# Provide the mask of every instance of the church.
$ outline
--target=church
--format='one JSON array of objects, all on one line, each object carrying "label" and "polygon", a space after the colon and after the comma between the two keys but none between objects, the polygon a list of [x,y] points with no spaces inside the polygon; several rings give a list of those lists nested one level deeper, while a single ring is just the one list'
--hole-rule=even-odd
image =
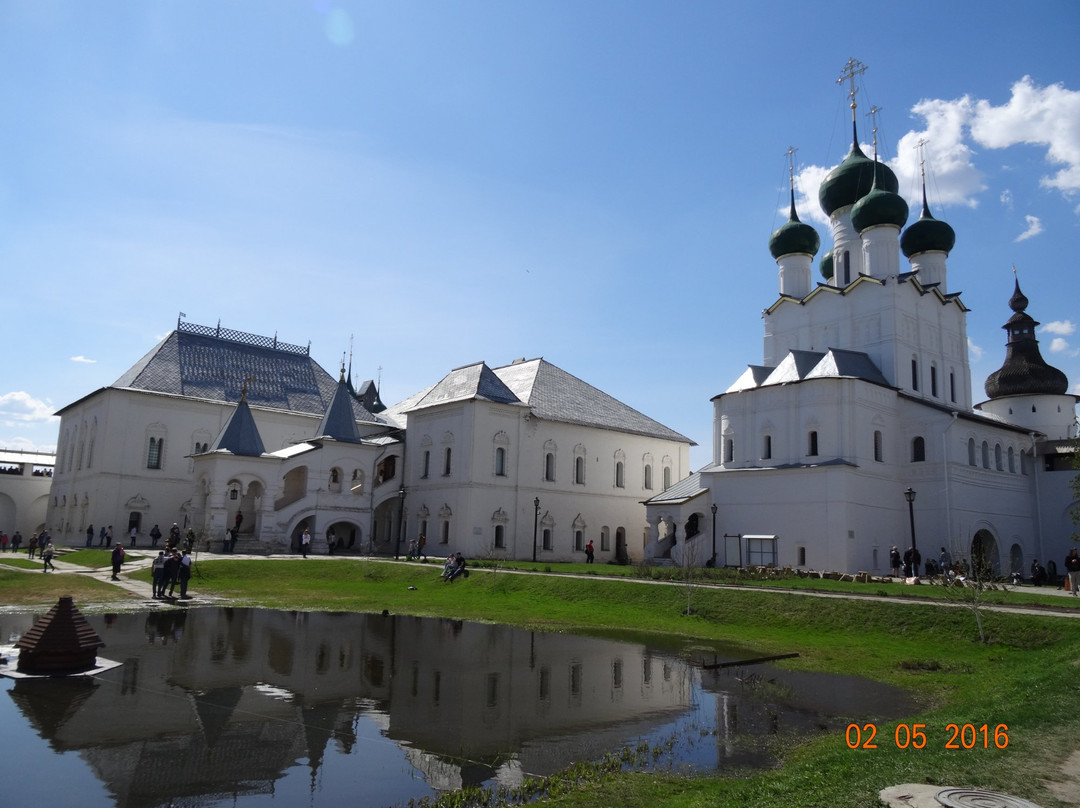
[{"label": "church", "polygon": [[949,282],[947,260],[956,240],[952,227],[932,215],[926,200],[925,177],[920,218],[905,229],[909,210],[891,168],[862,152],[856,131],[854,72],[850,62],[852,135],[851,151],[823,180],[817,198],[830,223],[832,246],[820,261],[821,282],[812,282],[812,263],[821,243],[817,231],[797,218],[793,183],[789,220],[771,235],[768,245],[779,271],[778,297],[764,311],[763,357],[713,398],[712,462],[646,502],[650,532],[645,557],[679,564],[754,565],[888,575],[890,550],[917,547],[923,560],[937,559],[943,547],[953,559],[988,563],[996,573],[1027,572],[1033,560],[1061,562],[1071,544],[1075,501],[1069,485],[1076,432],[1075,398],[1063,373],[1044,362],[1019,279],[1011,293],[1001,290],[1006,352],[1002,366],[985,381],[986,400],[976,404],[971,388],[966,329],[967,308]]},{"label": "church", "polygon": [[166,537],[174,524],[183,533],[194,532],[199,549],[225,550],[226,531],[235,534],[235,551],[260,554],[296,552],[304,529],[312,536],[311,551],[400,555],[423,536],[426,554],[582,562],[591,544],[597,562],[641,560],[647,538],[643,500],[688,475],[691,441],[540,357],[493,368],[482,362],[451,370],[443,379],[388,409],[371,381],[355,389],[344,366],[336,379],[311,358],[309,349],[272,338],[178,320],[175,329],[115,382],[60,409],[60,435],[46,521],[56,540],[79,545],[88,525],[113,526],[114,540],[148,545],[155,527]]}]

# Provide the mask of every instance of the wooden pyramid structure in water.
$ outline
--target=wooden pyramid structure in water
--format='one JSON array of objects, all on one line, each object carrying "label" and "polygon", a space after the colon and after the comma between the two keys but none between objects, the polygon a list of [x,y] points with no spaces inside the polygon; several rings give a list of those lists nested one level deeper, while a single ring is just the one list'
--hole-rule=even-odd
[{"label": "wooden pyramid structure in water", "polygon": [[62,675],[80,673],[96,667],[96,651],[106,645],[74,605],[72,596],[64,596],[18,640],[15,646],[20,651],[17,669],[21,673],[37,675]]}]

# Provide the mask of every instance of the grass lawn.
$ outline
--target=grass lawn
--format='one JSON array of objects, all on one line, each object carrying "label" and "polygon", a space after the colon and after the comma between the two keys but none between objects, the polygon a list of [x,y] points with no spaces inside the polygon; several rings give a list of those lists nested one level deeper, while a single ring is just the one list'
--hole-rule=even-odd
[{"label": "grass lawn", "polygon": [[[915,696],[918,712],[898,722],[925,734],[924,748],[897,748],[895,721],[877,728],[876,749],[850,749],[843,733],[819,736],[789,750],[783,768],[736,777],[678,777],[632,773],[574,775],[572,785],[543,803],[558,806],[616,806],[801,808],[805,806],[874,806],[880,788],[910,782],[986,788],[1022,796],[1048,808],[1065,805],[1046,786],[1047,779],[1061,779],[1060,763],[1079,746],[1080,718],[1071,706],[1080,689],[1080,619],[983,611],[990,642],[980,644],[973,616],[968,610],[905,601],[823,598],[785,592],[647,583],[632,577],[593,576],[523,575],[471,566],[471,576],[449,585],[438,580],[440,566],[336,559],[215,560],[204,557],[195,565],[191,591],[235,604],[275,608],[403,613],[498,622],[530,628],[612,635],[646,634],[680,644],[742,646],[750,656],[796,652],[801,656],[778,664],[801,669],[857,674],[904,687]],[[109,587],[74,575],[36,575],[0,569],[0,593],[4,602],[49,603],[67,579]],[[989,728],[970,749],[949,725]],[[99,589],[75,595],[84,610],[104,597]],[[58,588],[51,595],[23,579]],[[112,588],[108,601],[123,600],[123,594]],[[945,748],[955,734],[958,749]],[[148,570],[130,574],[149,580]]]}]

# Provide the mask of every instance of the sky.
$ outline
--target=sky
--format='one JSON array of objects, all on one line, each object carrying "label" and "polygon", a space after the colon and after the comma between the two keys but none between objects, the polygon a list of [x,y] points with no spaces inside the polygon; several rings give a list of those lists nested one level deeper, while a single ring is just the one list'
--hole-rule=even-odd
[{"label": "sky", "polygon": [[870,106],[877,106],[878,147],[918,218],[920,139],[931,209],[957,231],[948,282],[971,310],[967,322],[975,401],[987,376],[1002,364],[1015,265],[1047,361],[1064,371],[1080,394],[1080,275],[1076,245],[1080,236],[1080,4],[1066,0],[989,8],[985,3],[745,3],[685,0],[122,0],[0,0],[0,260],[7,338],[0,355],[0,448],[51,451],[57,442],[56,410],[116,380],[183,319],[310,345],[312,356],[333,375],[351,349],[353,380],[378,379],[388,405],[433,384],[454,368],[482,360],[494,367],[538,355],[694,440],[693,468],[710,461],[712,398],[762,357],[762,313],[778,296],[778,277],[767,239],[787,219],[788,149],[793,147],[799,214],[831,245],[815,186],[851,145],[847,86],[836,82],[850,57],[866,65],[856,97],[860,141],[871,143]]}]

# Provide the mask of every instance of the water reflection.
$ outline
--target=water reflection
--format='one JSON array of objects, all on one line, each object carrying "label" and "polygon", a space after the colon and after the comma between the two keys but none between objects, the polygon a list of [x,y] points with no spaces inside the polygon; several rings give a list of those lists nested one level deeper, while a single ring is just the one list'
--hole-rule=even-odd
[{"label": "water reflection", "polygon": [[[843,726],[842,718],[899,715],[909,707],[897,692],[872,683],[759,668],[703,672],[700,662],[635,644],[439,619],[232,609],[197,609],[87,617],[106,644],[100,655],[124,664],[95,678],[1,681],[10,698],[0,700],[0,749],[16,748],[37,769],[44,740],[72,774],[49,778],[25,777],[4,786],[13,806],[50,800],[71,803],[70,778],[101,784],[80,790],[80,805],[155,806],[293,803],[391,805],[469,784],[498,783],[514,787],[525,775],[544,775],[642,739],[672,745],[676,754],[661,756],[664,765],[710,770],[772,762],[763,750],[770,738]],[[15,639],[33,623],[33,615],[0,615],[0,638]]]}]

